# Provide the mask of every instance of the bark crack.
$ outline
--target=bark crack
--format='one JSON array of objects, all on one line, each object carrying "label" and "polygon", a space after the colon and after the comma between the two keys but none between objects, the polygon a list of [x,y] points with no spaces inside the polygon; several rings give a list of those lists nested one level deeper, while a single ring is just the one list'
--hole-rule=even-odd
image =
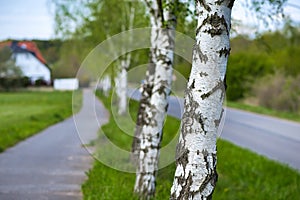
[{"label": "bark crack", "polygon": [[207,131],[205,129],[205,120],[208,118],[204,118],[201,113],[199,113],[199,117],[198,121],[200,124],[201,128],[204,133],[205,136],[207,133]]},{"label": "bark crack", "polygon": [[[201,62],[206,64],[208,60],[207,54],[206,56],[203,52],[202,52],[200,48],[200,43],[199,45],[195,44],[194,46],[194,50],[197,51],[193,54],[196,55],[198,55]],[[195,56],[193,60],[194,60],[195,62],[196,58]]]},{"label": "bark crack", "polygon": [[224,84],[223,81],[218,81],[217,85],[208,92],[201,95],[202,100],[206,99],[207,98],[211,95],[216,91],[219,89],[223,90],[222,89],[224,88]]}]

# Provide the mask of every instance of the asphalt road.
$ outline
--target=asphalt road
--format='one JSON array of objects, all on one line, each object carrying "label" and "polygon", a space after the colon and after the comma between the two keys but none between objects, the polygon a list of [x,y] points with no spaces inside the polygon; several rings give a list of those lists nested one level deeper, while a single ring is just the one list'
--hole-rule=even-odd
[{"label": "asphalt road", "polygon": [[[247,148],[257,153],[286,164],[300,171],[300,158],[299,154],[300,150],[300,124],[293,122],[263,115],[256,114],[235,109],[226,108],[224,123],[222,128],[220,137],[242,147]],[[183,110],[183,98],[170,97],[169,102],[168,114],[177,118],[181,118]],[[137,100],[141,97],[138,91],[129,90],[129,96]]]},{"label": "asphalt road", "polygon": [[[105,122],[108,115],[101,103],[96,99],[91,90],[84,90],[83,106],[80,112],[76,115],[62,122],[52,126],[46,129],[40,133],[20,143],[14,147],[9,149],[0,155],[0,200],[58,200],[81,199],[81,183],[86,179],[85,172],[90,168],[92,159],[89,153],[92,149],[87,150],[83,147],[82,142],[87,143],[91,140],[96,138],[100,124]],[[80,134],[78,135],[77,130]]]}]

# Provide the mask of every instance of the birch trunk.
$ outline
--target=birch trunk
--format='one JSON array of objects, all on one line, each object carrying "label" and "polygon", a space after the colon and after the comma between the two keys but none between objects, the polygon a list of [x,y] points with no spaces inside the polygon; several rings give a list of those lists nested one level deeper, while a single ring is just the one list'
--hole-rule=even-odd
[{"label": "birch trunk", "polygon": [[230,51],[229,36],[231,16],[231,9],[235,0],[205,0],[207,1],[196,0],[196,9],[198,16],[198,23],[196,31],[196,43],[193,50],[193,55],[192,68],[185,95],[184,112],[181,124],[181,132],[176,152],[176,170],[172,188],[171,189],[171,199],[211,199],[217,181],[216,162],[217,164],[216,151],[217,130],[222,116],[223,110],[222,106],[225,94],[224,80],[226,71],[227,62]]},{"label": "birch trunk", "polygon": [[[143,123],[140,128],[141,128],[139,150],[138,165],[136,174],[135,191],[138,194],[143,198],[148,199],[154,195],[155,191],[155,184],[156,174],[158,169],[159,151],[162,134],[162,129],[168,105],[167,101],[170,91],[172,76],[173,56],[175,36],[175,19],[170,10],[163,10],[161,1],[152,0],[154,1],[147,1],[150,9],[152,30],[151,34],[152,54],[152,61],[154,62],[155,68],[153,86],[150,98],[145,107]],[[165,23],[168,26],[165,28]],[[168,0],[167,3],[171,3]]]},{"label": "birch trunk", "polygon": [[117,89],[119,93],[118,94],[119,101],[118,102],[118,113],[119,115],[123,115],[126,114],[127,108],[127,71],[129,67],[131,55],[129,54],[125,56],[125,59],[121,60],[121,68],[118,77],[118,81],[119,85]]},{"label": "birch trunk", "polygon": [[[126,55],[122,56],[120,63],[120,69],[118,79],[119,77],[119,88],[116,88],[119,90],[118,99],[118,113],[119,115],[123,115],[126,114],[127,108],[127,71],[130,65],[131,57],[131,53],[127,53]],[[128,30],[131,30],[133,27],[135,12],[134,6],[129,9],[125,9],[127,13],[128,17]],[[125,54],[127,52],[126,47],[122,46],[122,50]],[[128,41],[129,39],[129,43],[132,43],[133,39],[132,36],[129,36]],[[122,31],[124,31],[126,30],[125,25],[122,26]]]},{"label": "birch trunk", "polygon": [[149,59],[149,63],[148,68],[146,74],[146,78],[143,84],[142,85],[141,91],[141,95],[138,112],[134,136],[132,146],[131,153],[132,151],[131,158],[132,162],[137,165],[138,161],[139,154],[140,148],[140,138],[142,130],[142,125],[145,124],[146,114],[145,110],[146,108],[149,104],[150,98],[152,94],[152,90],[154,81],[155,70],[155,66],[152,60],[153,55],[152,57],[153,52],[151,48],[150,50]]},{"label": "birch trunk", "polygon": [[111,81],[109,76],[107,74],[100,82],[100,86],[103,92],[106,97],[109,95],[109,92],[111,88]]}]

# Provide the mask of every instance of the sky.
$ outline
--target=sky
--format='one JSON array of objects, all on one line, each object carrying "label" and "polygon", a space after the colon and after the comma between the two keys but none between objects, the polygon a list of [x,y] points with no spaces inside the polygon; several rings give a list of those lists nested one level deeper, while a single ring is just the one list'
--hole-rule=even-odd
[{"label": "sky", "polygon": [[[55,26],[53,12],[51,15],[51,5],[48,3],[52,0],[0,0],[0,40],[11,39],[23,40],[24,39],[30,40],[31,39],[42,39],[46,40],[55,38],[54,27]],[[240,20],[244,24],[250,20],[252,15],[246,12],[242,5],[243,0],[236,0],[232,13],[233,18]],[[286,14],[290,15],[291,19],[299,23],[300,23],[300,0],[288,0],[288,3],[284,10]],[[245,31],[254,31],[244,28],[239,30],[242,32]]]}]

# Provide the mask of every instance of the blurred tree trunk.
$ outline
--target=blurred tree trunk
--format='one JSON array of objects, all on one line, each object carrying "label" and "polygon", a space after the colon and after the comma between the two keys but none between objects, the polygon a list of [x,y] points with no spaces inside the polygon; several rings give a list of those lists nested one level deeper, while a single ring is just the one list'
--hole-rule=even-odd
[{"label": "blurred tree trunk", "polygon": [[[120,94],[119,92],[118,115],[122,115],[126,114],[127,110],[127,89],[128,85],[127,76],[127,72],[131,62],[131,53],[127,53],[126,47],[122,45],[122,51],[127,54],[121,57],[121,59],[119,63],[120,67],[118,76],[119,80],[120,88],[119,87]],[[124,27],[126,26],[122,25],[122,31],[130,30],[133,29],[133,25],[135,16],[135,9],[131,4],[125,8],[126,14],[127,17],[128,15],[128,20],[127,24],[128,24],[126,28]],[[129,40],[129,44],[133,42],[133,39],[131,35],[130,35],[128,39]]]},{"label": "blurred tree trunk", "polygon": [[198,16],[198,23],[196,31],[196,44],[194,45],[193,54],[192,68],[185,95],[184,112],[181,124],[181,132],[176,154],[176,170],[173,185],[171,191],[171,199],[211,199],[217,181],[216,162],[217,164],[216,149],[216,144],[218,127],[222,116],[223,110],[222,106],[225,95],[225,86],[224,82],[228,57],[230,52],[229,35],[231,19],[231,9],[235,0],[226,0],[222,1],[216,0],[205,0],[207,1],[196,0],[196,9]]},{"label": "blurred tree trunk", "polygon": [[118,92],[117,91],[118,99],[118,113],[119,115],[123,115],[126,114],[127,110],[127,88],[128,86],[127,75],[128,77],[127,73],[130,63],[131,55],[130,53],[122,57],[121,60],[119,63],[120,69],[119,69],[117,77],[116,77],[118,84],[117,88]]},{"label": "blurred tree trunk", "polygon": [[155,68],[155,66],[152,60],[152,56],[153,52],[151,48],[150,50],[149,57],[149,62],[146,74],[146,79],[144,80],[143,81],[141,89],[141,94],[138,112],[137,114],[137,118],[134,136],[132,146],[131,153],[132,151],[131,158],[134,164],[137,164],[138,162],[139,153],[140,149],[140,137],[142,130],[142,125],[145,124],[145,121],[147,113],[145,111],[146,108],[149,104],[150,98],[152,94],[152,90],[154,82]]},{"label": "blurred tree trunk", "polygon": [[[135,188],[135,192],[141,197],[147,199],[151,198],[155,192],[155,185],[156,173],[158,169],[159,151],[162,135],[162,129],[168,105],[168,97],[170,92],[171,86],[173,63],[173,57],[175,38],[175,29],[176,19],[173,13],[171,4],[175,2],[171,0],[165,2],[167,6],[163,8],[163,3],[159,0],[146,1],[150,13],[151,27],[151,60],[155,66],[155,70],[149,69],[147,76],[149,81],[153,80],[154,81],[144,88],[146,90],[151,88],[151,92],[147,91],[142,93],[148,95],[147,100],[143,99],[142,114],[138,116],[139,126],[136,130],[140,131],[136,137],[138,137],[138,153],[136,177]],[[150,63],[149,68],[153,67]]]}]

